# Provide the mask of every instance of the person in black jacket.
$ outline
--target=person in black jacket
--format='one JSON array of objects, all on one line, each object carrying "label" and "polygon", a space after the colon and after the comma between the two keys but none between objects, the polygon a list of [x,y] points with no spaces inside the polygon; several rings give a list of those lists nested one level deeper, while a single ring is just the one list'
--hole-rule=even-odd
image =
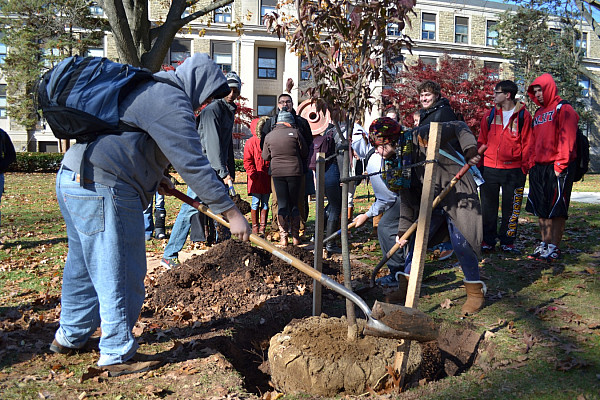
[{"label": "person in black jacket", "polygon": [[[4,183],[5,179],[4,174],[10,164],[16,160],[16,155],[14,147],[12,142],[8,134],[4,130],[0,129],[0,201],[1,203],[1,198],[4,191]],[[1,219],[1,213],[0,216]]]},{"label": "person in black jacket", "polygon": [[[293,106],[293,101],[291,95],[287,93],[279,94],[277,108],[271,113],[270,118],[264,125],[261,134],[261,150],[264,146],[264,141],[267,135],[275,126],[278,121],[278,113],[285,107],[293,116],[295,124],[308,149],[312,146],[313,137],[311,128],[307,120],[297,114]],[[299,197],[298,206],[300,213],[301,223],[300,230],[304,230],[304,226],[308,216],[308,206],[306,190],[307,185],[314,185],[313,180],[313,173],[308,167],[309,161],[307,156],[303,161],[303,171],[305,178],[301,183],[299,190]],[[273,232],[278,230],[277,219],[278,204],[275,189],[272,182],[272,188],[271,209],[273,218],[271,227]]]}]

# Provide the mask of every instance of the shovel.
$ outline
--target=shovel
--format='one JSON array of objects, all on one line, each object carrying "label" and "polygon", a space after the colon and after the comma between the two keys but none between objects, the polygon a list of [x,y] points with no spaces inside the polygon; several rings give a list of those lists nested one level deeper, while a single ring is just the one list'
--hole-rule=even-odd
[{"label": "shovel", "polygon": [[[450,183],[438,195],[434,200],[432,204],[432,210],[436,208],[457,183],[466,173],[471,167],[469,164],[465,163],[465,164],[452,179]],[[400,246],[397,242],[385,255],[372,272],[370,282],[370,287],[375,287],[375,278],[378,272],[389,260],[392,256],[400,247]],[[403,235],[400,239],[400,241],[409,239],[410,237],[417,229],[418,221],[415,221]],[[483,155],[488,146],[483,144],[478,150],[479,155]]]},{"label": "shovel", "polygon": [[[250,241],[265,250],[314,279],[326,287],[349,299],[361,309],[367,318],[367,322],[364,333],[369,335],[397,339],[405,339],[423,341],[433,340],[437,338],[437,330],[431,318],[422,312],[396,305],[375,302],[374,309],[380,310],[377,315],[387,321],[388,325],[373,317],[373,313],[363,299],[347,288],[288,253],[276,247],[268,241],[255,234],[250,234]],[[229,224],[222,215],[213,213],[209,208],[176,189],[171,189],[163,186],[165,192],[178,198],[228,228]],[[407,326],[406,315],[413,323],[409,325],[416,325],[418,329],[414,331],[403,329]]]},{"label": "shovel", "polygon": [[[323,242],[324,244],[335,238],[336,236],[340,235],[342,230],[340,229],[334,233],[329,236],[323,240]],[[357,223],[353,222],[346,226],[348,230],[353,229],[356,224]]]}]

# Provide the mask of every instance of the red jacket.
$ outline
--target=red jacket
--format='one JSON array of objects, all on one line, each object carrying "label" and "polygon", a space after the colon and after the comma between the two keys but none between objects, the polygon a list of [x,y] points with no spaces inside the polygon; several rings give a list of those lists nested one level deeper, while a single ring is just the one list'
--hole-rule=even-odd
[{"label": "red jacket", "polygon": [[[563,104],[557,116],[556,107],[562,99],[558,96],[556,85],[551,75],[546,73],[535,79],[528,89],[528,95],[540,108],[535,112],[530,146],[527,155],[529,167],[536,163],[543,164],[549,164],[553,163],[555,172],[562,173],[576,157],[576,134],[578,127],[579,116],[570,104]],[[544,105],[540,104],[534,95],[533,88],[536,84],[542,87]]]},{"label": "red jacket", "polygon": [[264,194],[271,193],[270,177],[268,172],[270,163],[262,158],[262,151],[260,148],[260,139],[257,137],[255,132],[251,128],[253,135],[251,138],[246,141],[244,148],[244,156],[243,160],[245,169],[247,173],[247,186],[248,194]]},{"label": "red jacket", "polygon": [[[532,119],[523,102],[518,102],[515,107],[514,111],[509,120],[508,124],[504,128],[503,114],[502,109],[496,106],[493,119],[488,130],[488,121],[491,113],[491,109],[487,111],[481,121],[481,127],[478,139],[478,148],[485,143],[488,147],[483,157],[483,166],[500,169],[504,169],[521,168],[527,174],[527,163],[523,161],[523,156],[526,152],[530,136]],[[523,123],[520,133],[518,126],[518,116],[522,109],[524,110]]]}]

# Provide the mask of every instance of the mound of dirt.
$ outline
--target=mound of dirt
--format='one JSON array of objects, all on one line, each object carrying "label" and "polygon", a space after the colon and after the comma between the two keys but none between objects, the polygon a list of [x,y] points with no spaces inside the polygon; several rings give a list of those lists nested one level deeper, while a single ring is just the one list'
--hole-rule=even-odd
[{"label": "mound of dirt", "polygon": [[[212,247],[207,253],[192,258],[178,267],[166,272],[156,279],[148,289],[146,307],[152,310],[156,316],[167,317],[175,312],[179,315],[184,314],[191,318],[205,321],[220,318],[237,317],[259,307],[268,300],[283,296],[302,296],[312,291],[312,279],[288,264],[264,250],[235,240],[229,240]],[[301,248],[288,246],[285,251],[312,266],[313,260],[312,253]],[[331,262],[324,262],[323,269],[325,273],[337,275],[341,268],[339,264]]]}]

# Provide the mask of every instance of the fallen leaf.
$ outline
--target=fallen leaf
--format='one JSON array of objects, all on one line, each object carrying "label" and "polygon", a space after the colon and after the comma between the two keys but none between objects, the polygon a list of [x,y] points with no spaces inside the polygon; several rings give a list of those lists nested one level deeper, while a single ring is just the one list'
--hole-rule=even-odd
[{"label": "fallen leaf", "polygon": [[451,300],[447,298],[441,303],[440,302],[440,307],[443,309],[450,309],[453,304],[452,300]]},{"label": "fallen leaf", "polygon": [[96,368],[92,367],[88,367],[87,371],[83,373],[81,377],[79,382],[82,383],[87,380],[90,379],[101,376],[102,374],[106,374],[106,376],[108,376],[108,372],[101,369]]}]

